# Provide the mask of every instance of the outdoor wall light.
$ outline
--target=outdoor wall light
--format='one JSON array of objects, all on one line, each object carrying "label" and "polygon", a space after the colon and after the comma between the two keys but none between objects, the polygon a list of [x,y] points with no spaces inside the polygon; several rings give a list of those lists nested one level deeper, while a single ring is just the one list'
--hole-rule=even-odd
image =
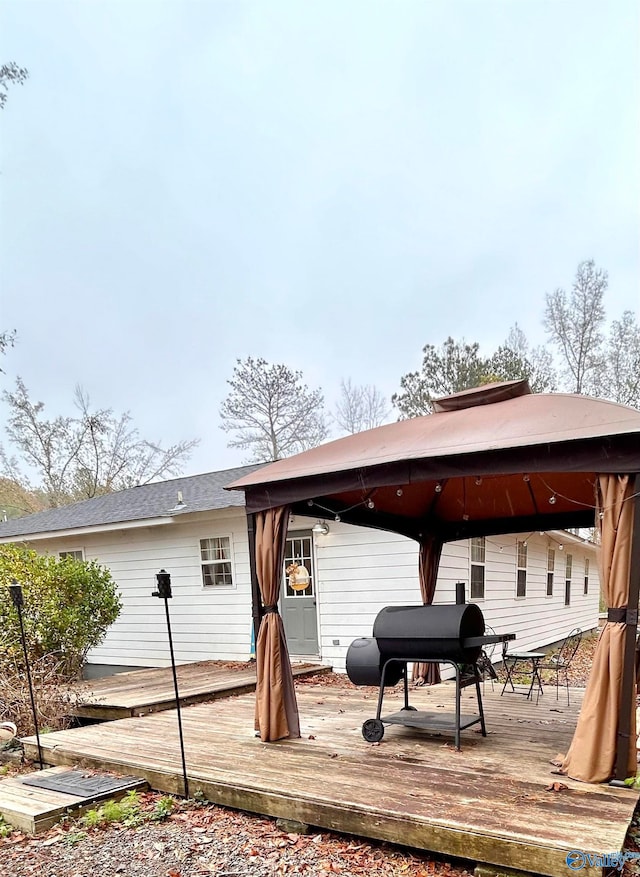
[{"label": "outdoor wall light", "polygon": [[322,521],[318,521],[312,529],[312,532],[318,535],[323,535],[323,536],[328,534],[330,529],[328,524]]}]

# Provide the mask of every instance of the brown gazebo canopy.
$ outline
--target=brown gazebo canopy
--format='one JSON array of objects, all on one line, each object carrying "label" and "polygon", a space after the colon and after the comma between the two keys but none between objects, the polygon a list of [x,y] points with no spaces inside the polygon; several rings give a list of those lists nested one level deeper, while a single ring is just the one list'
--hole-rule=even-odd
[{"label": "brown gazebo canopy", "polygon": [[[257,625],[265,613],[269,624],[260,626],[258,641],[258,726],[264,740],[297,734],[297,713],[282,624],[277,611],[286,523],[289,511],[397,532],[415,539],[420,545],[420,576],[423,601],[431,602],[442,543],[472,536],[597,525],[601,528],[604,564],[600,576],[609,598],[609,619],[601,637],[578,728],[565,770],[580,779],[598,781],[635,774],[635,746],[630,746],[635,724],[635,688],[634,655],[640,573],[640,516],[638,496],[640,489],[640,412],[615,403],[569,394],[532,394],[525,380],[472,389],[438,401],[432,415],[401,421],[341,439],[261,468],[229,486],[245,490],[255,577],[254,614]],[[604,760],[582,752],[597,746],[581,718],[606,712],[611,716],[597,732],[614,740]],[[269,574],[256,567],[255,558],[264,556],[263,538],[271,539],[274,533],[280,534],[270,546]]]}]

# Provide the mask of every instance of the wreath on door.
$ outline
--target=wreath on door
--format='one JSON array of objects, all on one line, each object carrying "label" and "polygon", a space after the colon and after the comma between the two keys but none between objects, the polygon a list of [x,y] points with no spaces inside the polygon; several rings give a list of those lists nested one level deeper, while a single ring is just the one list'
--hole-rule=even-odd
[{"label": "wreath on door", "polygon": [[301,592],[309,588],[310,584],[310,573],[304,565],[294,561],[287,566],[285,571],[289,580],[289,585],[292,590],[297,592]]}]

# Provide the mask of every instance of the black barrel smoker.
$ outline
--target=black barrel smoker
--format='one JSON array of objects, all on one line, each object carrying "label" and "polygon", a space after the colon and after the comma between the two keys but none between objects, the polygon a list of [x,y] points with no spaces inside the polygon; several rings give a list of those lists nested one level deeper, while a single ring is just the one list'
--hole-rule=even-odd
[{"label": "black barrel smoker", "polygon": [[[456,749],[460,749],[460,731],[479,723],[484,737],[486,732],[477,660],[486,644],[515,639],[513,634],[484,636],[485,624],[482,612],[476,604],[448,604],[432,606],[393,606],[382,609],[374,621],[373,638],[361,638],[354,641],[347,651],[346,668],[350,680],[357,685],[379,685],[379,693],[376,717],[365,721],[362,728],[363,738],[369,742],[378,742],[384,737],[384,726],[393,724],[433,731],[454,731]],[[412,662],[449,664],[454,669],[456,686],[455,715],[420,712],[409,704],[408,665]],[[402,679],[404,686],[404,706],[399,712],[381,716],[385,687],[394,686]],[[469,684],[475,684],[478,709],[477,715],[461,715],[461,688]]]}]

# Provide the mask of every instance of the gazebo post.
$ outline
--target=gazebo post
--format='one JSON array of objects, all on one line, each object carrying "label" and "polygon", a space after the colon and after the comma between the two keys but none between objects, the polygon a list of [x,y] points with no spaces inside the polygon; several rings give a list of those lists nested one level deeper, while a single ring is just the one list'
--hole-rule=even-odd
[{"label": "gazebo post", "polygon": [[263,610],[260,590],[257,573],[256,560],[255,535],[255,514],[247,512],[247,527],[249,547],[250,578],[251,582],[252,606],[252,613],[254,633],[254,642],[257,650],[258,635],[263,614]]},{"label": "gazebo post", "polygon": [[630,745],[636,741],[631,741],[632,711],[636,709],[634,686],[636,675],[635,660],[636,638],[638,626],[638,606],[640,598],[640,495],[640,474],[636,474],[633,488],[634,500],[634,511],[629,578],[629,594],[627,604],[621,694],[621,710],[617,737],[616,758],[614,778],[619,781],[627,778]]}]

